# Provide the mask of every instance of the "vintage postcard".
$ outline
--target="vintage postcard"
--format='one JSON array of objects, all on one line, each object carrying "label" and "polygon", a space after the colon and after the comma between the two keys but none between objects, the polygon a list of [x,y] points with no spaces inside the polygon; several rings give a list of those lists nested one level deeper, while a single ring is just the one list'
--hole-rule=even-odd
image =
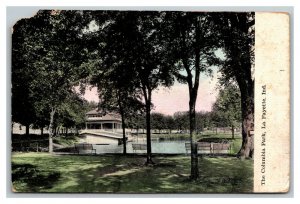
[{"label": "vintage postcard", "polygon": [[37,10],[35,16],[20,18],[11,28],[11,189],[15,193],[162,193],[287,193],[290,187],[290,17],[288,13],[265,12],[229,12],[112,10]]}]

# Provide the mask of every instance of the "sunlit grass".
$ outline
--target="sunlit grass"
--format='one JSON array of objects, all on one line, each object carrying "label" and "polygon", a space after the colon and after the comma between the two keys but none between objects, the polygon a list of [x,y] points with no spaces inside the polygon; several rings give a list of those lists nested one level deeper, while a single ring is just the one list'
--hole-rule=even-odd
[{"label": "sunlit grass", "polygon": [[199,160],[200,179],[196,181],[189,181],[190,163],[190,158],[187,156],[154,157],[155,166],[144,166],[145,158],[138,156],[104,156],[52,155],[44,153],[14,153],[12,159],[13,187],[18,192],[94,192],[105,193],[109,192],[124,193],[228,193],[233,192],[238,193],[251,192],[253,183],[253,160],[247,160],[242,161],[236,158],[231,157],[225,158],[214,158],[206,157]]}]

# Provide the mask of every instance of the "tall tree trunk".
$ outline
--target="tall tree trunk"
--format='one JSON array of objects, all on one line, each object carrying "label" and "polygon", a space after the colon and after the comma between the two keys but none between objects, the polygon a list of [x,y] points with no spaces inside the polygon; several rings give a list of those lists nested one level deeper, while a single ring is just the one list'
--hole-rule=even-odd
[{"label": "tall tree trunk", "polygon": [[126,136],[125,127],[126,129],[125,124],[125,118],[123,110],[119,111],[121,112],[122,128],[123,134],[123,154],[125,155],[127,153],[126,146]]},{"label": "tall tree trunk", "polygon": [[68,128],[66,126],[65,133],[66,138],[68,135]]},{"label": "tall tree trunk", "polygon": [[232,138],[233,140],[235,136],[234,133],[235,135],[234,131],[235,133],[234,129],[234,125],[231,125]]},{"label": "tall tree trunk", "polygon": [[49,130],[49,153],[52,153],[53,151],[53,141],[54,129],[53,125],[54,121],[55,110],[56,109],[52,108],[50,113],[50,117]]},{"label": "tall tree trunk", "polygon": [[44,127],[40,128],[41,132],[41,136],[43,136],[43,128]]},{"label": "tall tree trunk", "polygon": [[152,161],[151,144],[151,117],[150,113],[151,109],[151,99],[150,96],[146,102],[146,133],[147,137],[146,135],[147,143],[147,159],[146,164],[153,164],[154,162]]},{"label": "tall tree trunk", "polygon": [[151,108],[151,100],[152,90],[148,87],[145,85],[144,84],[142,89],[143,93],[146,107],[146,134],[147,152],[147,159],[145,165],[154,164],[153,160],[152,162],[151,144]]},{"label": "tall tree trunk", "polygon": [[[239,38],[242,36],[251,36],[249,33],[249,28],[255,23],[254,20],[250,23],[246,21],[248,20],[245,14],[240,13],[236,14],[232,13],[229,17],[227,22],[231,30],[238,34],[237,35],[233,34],[231,38],[224,38],[225,50],[228,56],[232,59],[231,66],[235,79],[238,83],[241,94],[242,123],[242,146],[238,154],[239,157],[244,158],[252,158],[254,151],[254,136],[249,133],[254,130],[254,81],[252,78],[252,73],[251,54],[250,50],[252,50],[252,41],[249,37]],[[238,39],[242,39],[247,47],[243,47],[243,48],[233,41],[235,37]]]},{"label": "tall tree trunk", "polygon": [[194,98],[193,96],[190,100],[189,107],[190,129],[190,135],[191,153],[191,174],[190,176],[191,180],[195,180],[198,179],[199,175],[198,164],[198,150],[196,138],[195,129],[196,122],[195,117],[195,100],[192,98]]},{"label": "tall tree trunk", "polygon": [[243,93],[241,94],[242,106],[242,136],[243,140],[242,142],[242,146],[238,154],[239,157],[244,158],[252,158],[254,153],[254,136],[249,133],[254,130],[254,102],[253,93],[247,93],[249,94],[245,94]]},{"label": "tall tree trunk", "polygon": [[125,127],[126,129],[125,124],[125,118],[124,107],[122,103],[122,98],[120,90],[118,92],[118,101],[119,111],[121,115],[122,129],[123,136],[122,140],[123,144],[123,154],[125,155],[127,153],[126,146],[126,136]]},{"label": "tall tree trunk", "polygon": [[29,136],[29,130],[30,126],[31,125],[27,124],[25,126],[25,135],[28,136]]}]

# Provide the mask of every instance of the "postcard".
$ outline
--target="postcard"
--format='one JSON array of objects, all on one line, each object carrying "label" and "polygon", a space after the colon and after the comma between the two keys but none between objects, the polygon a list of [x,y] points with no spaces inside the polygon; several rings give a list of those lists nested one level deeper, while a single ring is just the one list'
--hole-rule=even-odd
[{"label": "postcard", "polygon": [[11,29],[11,148],[11,188],[13,193],[113,193],[117,194],[218,193],[287,193],[290,187],[290,19],[289,13],[269,12],[222,12],[146,10],[54,10],[37,10],[35,16],[19,19]]}]

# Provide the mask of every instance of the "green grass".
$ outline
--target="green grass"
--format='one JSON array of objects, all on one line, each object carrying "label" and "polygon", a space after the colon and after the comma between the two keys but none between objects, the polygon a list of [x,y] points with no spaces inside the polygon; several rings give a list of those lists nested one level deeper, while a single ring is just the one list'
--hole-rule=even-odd
[{"label": "green grass", "polygon": [[65,192],[84,193],[88,192],[103,193],[195,193],[241,193],[252,192],[253,180],[253,160],[241,160],[232,157],[224,158],[212,158],[206,157],[199,160],[200,179],[196,181],[189,181],[190,163],[190,158],[186,156],[169,156],[167,157],[157,156],[153,159],[156,165],[152,166],[144,166],[145,158],[138,156],[122,156],[118,155],[110,156],[88,156],[66,155],[52,155],[45,153],[13,153],[12,158],[12,170],[13,190],[19,192]]}]

